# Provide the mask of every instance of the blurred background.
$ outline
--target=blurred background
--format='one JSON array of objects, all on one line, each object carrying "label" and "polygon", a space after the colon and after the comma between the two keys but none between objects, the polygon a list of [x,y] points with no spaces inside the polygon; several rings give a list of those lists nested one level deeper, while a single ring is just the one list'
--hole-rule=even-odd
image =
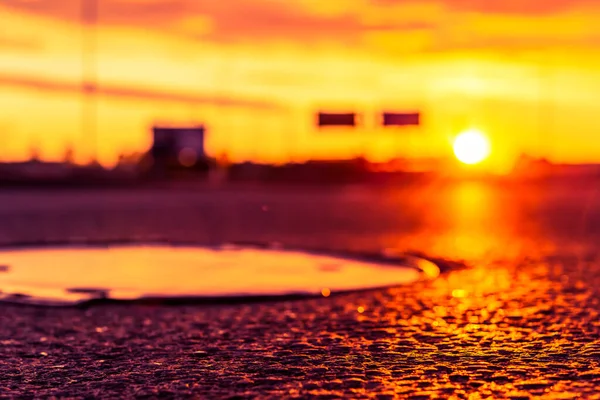
[{"label": "blurred background", "polygon": [[[598,397],[600,349],[600,17],[600,0],[0,0],[0,338],[1,392],[21,397],[127,396],[171,397],[203,393],[203,398],[251,396],[255,391],[272,398],[317,396],[350,397],[467,398],[467,393],[487,398]],[[268,295],[314,293],[319,299],[205,307],[160,307],[160,298],[181,297],[163,304],[186,304],[220,298]],[[87,307],[145,297],[151,307]],[[48,310],[10,307],[7,303],[78,306]],[[371,260],[400,268],[355,267],[355,262]],[[381,286],[395,287],[336,296],[342,290]],[[340,256],[323,260],[314,253]]]},{"label": "blurred background", "polygon": [[[277,164],[353,160],[383,169],[440,170],[457,161],[456,136],[473,131],[489,148],[471,162],[487,172],[507,174],[524,160],[538,160],[542,164],[591,164],[600,161],[599,121],[600,61],[596,51],[600,40],[598,4],[589,0],[509,1],[426,0],[412,1],[374,0],[230,0],[226,2],[183,0],[1,0],[0,7],[0,159],[5,177],[11,174],[57,176],[66,173],[65,165],[111,170],[118,166],[135,165],[136,174],[161,160],[180,169],[202,163],[203,168],[243,163]],[[467,148],[477,147],[477,140],[465,143]]]}]

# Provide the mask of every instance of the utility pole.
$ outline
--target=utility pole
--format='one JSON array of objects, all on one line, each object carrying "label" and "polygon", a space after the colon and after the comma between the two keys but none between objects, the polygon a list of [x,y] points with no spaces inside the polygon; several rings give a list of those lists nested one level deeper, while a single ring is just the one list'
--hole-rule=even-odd
[{"label": "utility pole", "polygon": [[541,148],[540,151],[541,157],[549,159],[553,149],[553,142],[555,115],[555,92],[554,61],[549,53],[542,53],[543,60],[538,64],[537,68],[539,87],[538,101],[539,117],[539,124],[538,143]]},{"label": "utility pole", "polygon": [[93,159],[97,158],[97,105],[96,101],[97,83],[97,72],[96,59],[97,47],[96,26],[98,14],[98,0],[81,0],[82,49],[82,79],[81,83],[82,97],[82,136],[84,143],[90,147]]}]

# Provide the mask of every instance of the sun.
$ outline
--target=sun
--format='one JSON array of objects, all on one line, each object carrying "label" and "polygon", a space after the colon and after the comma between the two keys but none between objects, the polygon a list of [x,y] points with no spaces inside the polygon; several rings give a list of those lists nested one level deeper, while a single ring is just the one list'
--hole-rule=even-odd
[{"label": "sun", "polygon": [[482,162],[490,155],[491,149],[489,140],[484,134],[477,130],[469,130],[458,135],[455,139],[453,145],[454,154],[459,161],[465,164],[473,165]]}]

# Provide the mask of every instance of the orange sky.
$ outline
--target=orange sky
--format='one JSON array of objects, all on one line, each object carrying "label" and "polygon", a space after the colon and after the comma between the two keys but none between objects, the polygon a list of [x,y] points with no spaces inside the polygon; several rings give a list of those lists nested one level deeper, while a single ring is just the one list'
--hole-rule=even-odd
[{"label": "orange sky", "polygon": [[[2,137],[0,159],[26,159],[35,144],[45,159],[61,159],[66,145],[73,144],[79,160],[87,159],[95,151],[102,163],[112,164],[119,153],[145,150],[149,144],[149,128],[154,121],[179,124],[205,121],[209,127],[208,149],[213,153],[227,151],[234,160],[255,159],[279,162],[290,158],[345,157],[365,152],[372,159],[385,159],[395,155],[436,156],[448,154],[452,137],[462,129],[475,127],[489,135],[494,149],[492,163],[505,165],[522,151],[564,162],[600,162],[600,17],[600,4],[594,0],[326,0],[238,0],[216,1],[175,0],[100,0],[97,66],[102,95],[98,99],[98,143],[82,133],[81,96],[76,88],[82,77],[80,3],[74,0],[1,0],[0,5],[0,130]],[[367,128],[353,131],[319,132],[312,127],[312,112],[318,108],[365,111]],[[390,131],[375,130],[373,116],[380,108],[424,111],[422,128]]]}]

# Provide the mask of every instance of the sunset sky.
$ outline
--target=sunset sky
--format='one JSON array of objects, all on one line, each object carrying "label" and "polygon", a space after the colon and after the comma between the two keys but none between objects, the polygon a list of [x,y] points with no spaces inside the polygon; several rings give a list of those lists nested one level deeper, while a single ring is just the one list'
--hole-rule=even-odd
[{"label": "sunset sky", "polygon": [[[82,96],[78,89],[82,75],[82,31],[79,0],[0,0],[0,160],[26,159],[35,146],[45,159],[61,159],[67,146],[72,145],[80,162],[95,154],[103,164],[113,164],[119,153],[143,151],[150,145],[149,128],[156,122],[173,124],[206,123],[209,129],[208,148],[213,155],[226,151],[233,160],[254,159],[277,162],[293,159],[349,157],[365,152],[373,160],[384,160],[395,155],[442,156],[451,152],[450,140],[463,129],[475,128],[488,134],[492,143],[492,164],[505,165],[522,152],[562,162],[600,162],[600,3],[596,0],[269,0],[100,0],[97,31],[98,133],[96,142],[82,130]],[[313,127],[316,109],[354,111],[365,113],[365,128],[353,130],[319,131]],[[377,110],[422,110],[423,127],[388,131],[375,128]]]}]

